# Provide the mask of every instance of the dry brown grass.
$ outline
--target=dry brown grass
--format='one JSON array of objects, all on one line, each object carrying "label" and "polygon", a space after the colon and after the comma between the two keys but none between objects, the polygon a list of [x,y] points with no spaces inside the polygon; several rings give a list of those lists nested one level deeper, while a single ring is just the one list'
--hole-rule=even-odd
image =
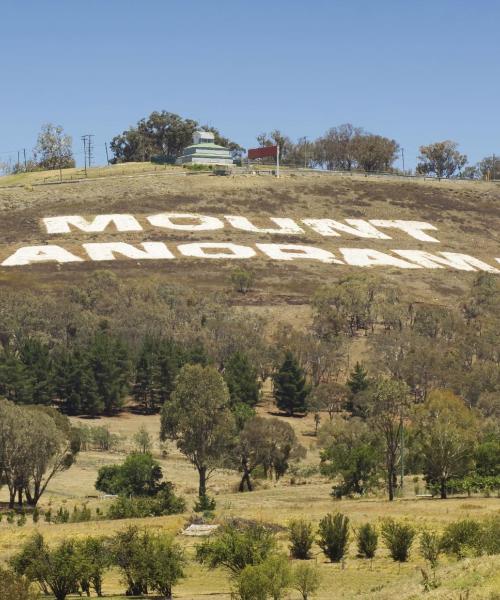
[{"label": "dry brown grass", "polygon": [[[161,176],[159,172],[135,178],[112,177],[69,185],[30,187],[37,175],[26,176],[26,188],[0,188],[0,208],[3,226],[0,235],[0,259],[12,246],[45,243],[49,237],[40,228],[40,218],[51,215],[129,212],[139,215],[167,210],[190,211],[216,215],[239,214],[255,218],[257,223],[265,224],[268,216],[356,218],[397,218],[429,221],[438,227],[439,249],[466,252],[485,260],[497,255],[500,236],[500,188],[491,184],[459,182],[403,182],[321,175],[275,179],[264,177]],[[332,484],[317,475],[295,478],[301,485],[292,485],[290,475],[278,483],[262,482],[256,492],[240,494],[233,491],[239,475],[233,472],[217,472],[210,483],[210,492],[217,497],[217,518],[236,516],[285,524],[292,517],[304,516],[316,522],[327,512],[340,510],[349,516],[354,525],[390,515],[438,528],[465,515],[480,517],[500,511],[499,498],[459,498],[446,501],[415,499],[411,477],[406,483],[406,496],[390,504],[383,497],[335,502],[328,496]],[[117,261],[111,266],[124,280],[137,282],[154,280],[224,292],[233,303],[244,305],[248,311],[265,312],[300,329],[310,317],[309,298],[318,285],[354,271],[353,269],[308,263],[278,264],[260,258],[250,264],[256,275],[256,289],[245,296],[232,292],[228,280],[233,265],[228,261],[200,261],[163,263],[138,264],[133,261]],[[399,567],[382,551],[372,565],[355,557],[354,543],[344,568],[325,563],[320,555],[316,556],[325,580],[319,600],[338,598],[422,598],[419,568],[423,563],[415,549],[409,563]],[[492,593],[500,587],[498,558],[443,564],[439,575],[444,585],[424,597],[458,599],[470,589],[469,598],[493,599]],[[120,453],[83,452],[74,467],[52,481],[41,505],[79,505],[96,492],[93,487],[99,466],[122,460],[131,443],[126,443]],[[462,272],[442,271],[402,272],[387,268],[383,276],[401,286],[407,299],[457,304],[474,275]],[[22,289],[57,290],[81,280],[82,274],[111,265],[87,263],[58,268],[48,265],[0,271],[0,285]],[[62,244],[70,250],[91,239],[128,241],[163,240],[173,246],[177,241],[202,240],[229,240],[244,244],[272,240],[272,236],[256,236],[229,229],[200,237],[148,230],[139,234],[107,233],[101,237],[75,233],[64,237]],[[223,570],[208,571],[193,563],[189,568],[189,577],[178,588],[175,596],[186,599],[229,598],[229,582]],[[166,458],[160,458],[166,477],[173,481],[192,507],[197,482],[196,472],[171,444]],[[129,521],[94,521],[89,523],[52,525],[41,522],[36,526],[51,543],[70,535],[109,534],[128,525]],[[159,416],[142,416],[124,412],[120,417],[81,422],[108,426],[128,440],[143,425],[157,440]],[[35,528],[30,519],[25,527],[7,525],[4,519],[0,525],[0,558],[7,559]],[[319,457],[314,441],[312,416],[304,419],[290,419],[308,453],[304,463],[317,466]],[[189,514],[136,521],[139,525],[179,532]],[[428,249],[426,245],[394,232],[394,240],[371,243],[367,246],[382,250],[396,247]],[[365,245],[345,236],[330,242],[311,233],[302,241],[328,248]],[[106,577],[106,593],[118,593],[122,588],[116,572]],[[352,359],[363,353],[362,339],[353,345]],[[179,538],[192,555],[195,541]],[[89,500],[89,507],[106,506],[106,500]],[[136,173],[145,166],[122,167]],[[270,406],[260,407],[261,414],[270,414]]]}]

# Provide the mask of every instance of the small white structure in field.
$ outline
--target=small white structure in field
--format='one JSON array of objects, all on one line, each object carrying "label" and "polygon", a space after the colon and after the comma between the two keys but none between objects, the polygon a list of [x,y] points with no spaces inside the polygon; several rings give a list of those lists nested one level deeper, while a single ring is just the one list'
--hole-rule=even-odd
[{"label": "small white structure in field", "polygon": [[177,160],[178,164],[233,165],[233,160],[230,150],[214,142],[215,137],[213,133],[201,130],[193,132],[193,144],[185,148],[183,153]]},{"label": "small white structure in field", "polygon": [[190,536],[195,537],[201,537],[208,536],[215,532],[219,527],[219,525],[199,524],[192,524],[182,532],[182,535]]}]

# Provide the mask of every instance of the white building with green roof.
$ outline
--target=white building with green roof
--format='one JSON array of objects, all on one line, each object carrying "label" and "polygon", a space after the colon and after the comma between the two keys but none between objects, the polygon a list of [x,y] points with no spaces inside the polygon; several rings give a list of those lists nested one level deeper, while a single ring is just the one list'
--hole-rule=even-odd
[{"label": "white building with green roof", "polygon": [[193,144],[185,148],[183,153],[177,160],[178,164],[202,164],[225,165],[233,165],[233,160],[230,150],[214,143],[214,133],[200,130],[193,133]]}]

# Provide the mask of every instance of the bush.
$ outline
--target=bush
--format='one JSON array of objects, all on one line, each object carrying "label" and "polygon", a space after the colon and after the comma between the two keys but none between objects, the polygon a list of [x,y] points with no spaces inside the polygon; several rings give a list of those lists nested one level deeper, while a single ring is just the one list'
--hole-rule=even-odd
[{"label": "bush", "polygon": [[19,576],[10,571],[0,568],[0,598],[3,600],[40,600],[40,595],[37,591],[33,589],[31,584],[25,577]]},{"label": "bush", "polygon": [[356,534],[358,552],[358,556],[364,558],[372,559],[375,555],[378,544],[378,533],[376,527],[368,523],[364,523],[358,530]]},{"label": "bush", "polygon": [[500,514],[496,514],[485,520],[481,528],[481,550],[488,555],[500,554]]},{"label": "bush", "polygon": [[95,485],[96,489],[108,494],[118,494],[140,496],[153,496],[159,492],[167,483],[161,481],[163,476],[160,464],[149,454],[133,453],[128,456],[122,465],[113,465],[101,467],[98,472],[98,477]]},{"label": "bush", "polygon": [[185,577],[184,568],[187,562],[183,551],[179,544],[175,543],[169,535],[165,534],[157,534],[151,538],[151,549],[148,566],[149,574],[149,583],[152,589],[158,592],[166,599],[172,599],[172,588],[180,579]]},{"label": "bush", "polygon": [[211,568],[222,566],[234,574],[239,574],[248,565],[256,565],[262,562],[276,550],[276,541],[274,533],[262,525],[252,523],[248,525],[240,526],[234,523],[227,523],[219,528],[215,536],[204,541],[196,547],[196,557],[199,562]]},{"label": "bush", "polygon": [[279,554],[271,555],[262,562],[256,565],[247,565],[241,572],[236,581],[236,589],[233,597],[239,600],[266,600],[271,597],[274,600],[279,600],[283,598],[287,589],[289,589],[293,581],[292,577],[292,573],[289,562],[286,556]]},{"label": "bush", "polygon": [[309,600],[315,592],[319,589],[321,582],[321,575],[317,566],[305,563],[299,563],[293,571],[292,580],[293,578],[292,587],[300,593],[303,600]]},{"label": "bush", "polygon": [[415,534],[415,530],[410,524],[400,523],[391,518],[387,518],[382,522],[381,534],[393,560],[400,562],[406,562],[408,559],[410,550]]},{"label": "bush", "polygon": [[254,274],[246,270],[240,268],[236,268],[231,274],[231,281],[236,291],[245,294],[252,286],[254,282]]},{"label": "bush", "polygon": [[443,533],[441,545],[442,549],[448,554],[453,554],[459,559],[463,558],[469,554],[477,554],[477,550],[480,545],[481,530],[479,521],[471,519],[463,519],[447,525]]},{"label": "bush", "polygon": [[186,504],[183,498],[176,496],[173,491],[173,485],[169,482],[163,490],[153,497],[134,497],[128,498],[122,495],[110,505],[107,515],[108,519],[142,518],[152,516],[161,516],[182,513],[186,508]]},{"label": "bush", "polygon": [[319,524],[319,538],[318,543],[320,547],[331,562],[340,562],[344,556],[347,550],[349,541],[349,518],[340,513],[336,513],[335,515],[329,514],[322,519]]},{"label": "bush", "polygon": [[422,556],[430,565],[433,570],[437,567],[439,555],[442,549],[441,538],[438,533],[425,530],[422,533],[420,537],[420,552]]},{"label": "bush", "polygon": [[202,495],[204,496],[199,497],[195,503],[193,508],[194,512],[201,513],[213,513],[216,507],[216,502],[215,498],[211,498],[207,495]]},{"label": "bush", "polygon": [[304,520],[294,520],[289,523],[288,532],[289,530],[289,538],[291,543],[290,548],[291,554],[293,558],[303,560],[310,558],[310,552],[314,539],[313,528],[311,523]]},{"label": "bush", "polygon": [[80,563],[75,542],[71,539],[61,541],[55,548],[49,548],[40,534],[36,534],[25,543],[20,552],[12,560],[13,568],[18,575],[25,576],[30,580],[38,583],[45,590],[50,590],[57,600],[65,600],[67,595],[77,590],[82,574],[82,567]]}]

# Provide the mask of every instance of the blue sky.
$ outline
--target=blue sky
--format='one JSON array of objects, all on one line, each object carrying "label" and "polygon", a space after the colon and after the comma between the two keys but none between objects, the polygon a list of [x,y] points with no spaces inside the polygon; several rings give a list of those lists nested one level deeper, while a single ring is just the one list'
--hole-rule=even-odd
[{"label": "blue sky", "polygon": [[493,152],[500,154],[500,2],[496,0],[420,0],[413,2],[390,0],[308,0],[241,1],[213,0],[88,0],[81,2],[64,0],[2,0],[0,19],[0,162],[19,148],[33,148],[42,122],[61,124],[75,139],[75,152],[81,152],[80,135],[94,133],[97,162],[104,163],[104,143],[154,110],[168,110],[218,127],[221,132],[248,148],[255,145],[255,135],[277,127],[295,139],[306,134],[312,140],[330,127],[347,122],[395,139],[404,147],[408,165],[413,167],[420,145],[443,139],[456,139],[472,163]]}]

